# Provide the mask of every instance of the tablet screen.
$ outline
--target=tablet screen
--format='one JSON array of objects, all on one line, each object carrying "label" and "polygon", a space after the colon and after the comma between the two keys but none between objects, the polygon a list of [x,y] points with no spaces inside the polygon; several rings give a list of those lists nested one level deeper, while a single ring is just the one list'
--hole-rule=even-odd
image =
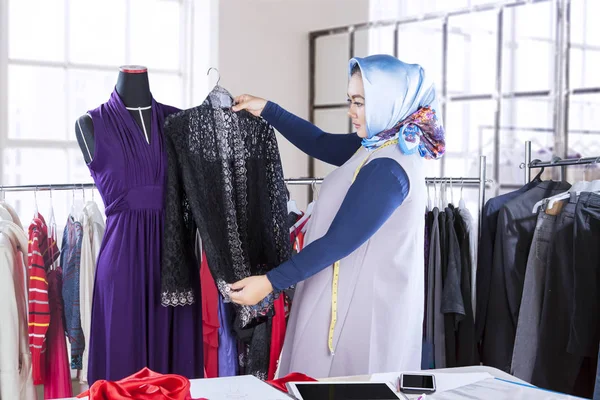
[{"label": "tablet screen", "polygon": [[397,396],[387,385],[379,383],[368,383],[346,384],[342,383],[330,384],[310,384],[294,383],[303,400],[398,400]]}]

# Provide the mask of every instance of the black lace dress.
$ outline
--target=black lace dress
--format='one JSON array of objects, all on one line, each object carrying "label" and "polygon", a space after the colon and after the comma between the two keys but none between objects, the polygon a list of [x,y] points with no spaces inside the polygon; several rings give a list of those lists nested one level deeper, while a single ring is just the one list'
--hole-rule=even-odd
[{"label": "black lace dress", "polygon": [[[187,305],[195,301],[192,289],[191,271],[199,265],[194,255],[194,243],[196,228],[200,232],[209,267],[221,294],[227,299],[229,291],[226,285],[249,276],[264,274],[290,258],[289,231],[286,224],[286,191],[278,148],[274,130],[267,122],[244,111],[235,113],[230,110],[232,99],[226,90],[217,86],[200,106],[171,115],[165,122],[165,131],[168,162],[168,177],[165,210],[165,229],[163,243],[161,279],[161,303],[166,306]],[[266,345],[265,374],[268,367],[270,330],[258,325],[267,324],[274,299],[279,294],[272,294],[256,306],[236,306],[238,329],[246,328],[254,331],[251,343]],[[256,358],[259,348],[250,348],[249,361],[252,365],[262,365]],[[261,377],[260,366],[249,372]]]}]

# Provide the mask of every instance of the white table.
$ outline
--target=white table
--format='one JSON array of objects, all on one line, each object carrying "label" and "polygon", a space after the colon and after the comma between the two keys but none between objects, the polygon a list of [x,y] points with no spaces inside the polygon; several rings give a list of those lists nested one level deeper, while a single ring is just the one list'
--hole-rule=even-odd
[{"label": "white table", "polygon": [[[469,366],[471,367],[449,368],[445,369],[427,370],[422,372],[437,372],[461,374],[466,373],[479,373],[486,372],[495,377],[522,383],[526,383],[526,382],[495,368],[484,366]],[[354,376],[318,379],[321,381],[339,382],[366,381],[371,381],[371,375],[363,375],[359,376]],[[204,386],[201,381],[207,381],[202,379],[195,379],[190,380],[191,384],[192,397],[202,395],[202,390],[200,389]]]}]

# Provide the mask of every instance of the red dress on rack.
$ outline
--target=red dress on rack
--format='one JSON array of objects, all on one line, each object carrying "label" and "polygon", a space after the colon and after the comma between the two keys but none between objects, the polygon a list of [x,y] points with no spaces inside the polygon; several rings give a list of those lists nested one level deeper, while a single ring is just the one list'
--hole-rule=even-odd
[{"label": "red dress on rack", "polygon": [[[287,315],[286,308],[286,295],[282,294],[274,303],[274,312],[275,314],[272,321],[272,326],[270,350],[270,360],[268,374],[268,380],[273,380],[276,373],[279,359],[283,346],[286,330],[286,319]],[[290,234],[290,239],[292,243],[293,249],[297,252],[301,251],[304,243],[304,233],[301,231],[308,221],[308,218]]]},{"label": "red dress on rack", "polygon": [[73,396],[71,383],[70,366],[66,345],[65,326],[63,318],[62,283],[62,268],[58,267],[57,269],[49,271],[47,275],[48,287],[48,294],[50,309],[50,324],[46,336],[47,348],[45,358],[44,398],[48,399],[65,398],[69,398]]},{"label": "red dress on rack", "polygon": [[220,325],[219,322],[218,309],[219,305],[218,300],[219,293],[213,278],[209,269],[205,253],[203,250],[202,255],[200,274],[201,292],[202,302],[203,337],[204,345],[204,358],[205,374],[206,378],[217,378],[219,373],[218,362],[219,330]]},{"label": "red dress on rack", "polygon": [[60,253],[54,239],[48,236],[48,228],[42,215],[38,214],[29,227],[28,263],[29,275],[29,340],[32,357],[32,373],[34,384],[44,384],[45,368],[46,335],[51,320],[48,292],[48,282],[46,272],[52,264],[59,257]]}]

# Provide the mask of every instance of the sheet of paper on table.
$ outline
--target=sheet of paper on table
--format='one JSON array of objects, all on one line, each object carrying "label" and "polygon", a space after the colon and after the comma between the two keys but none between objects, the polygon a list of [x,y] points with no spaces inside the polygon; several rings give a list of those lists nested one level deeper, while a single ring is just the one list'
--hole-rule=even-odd
[{"label": "sheet of paper on table", "polygon": [[[492,375],[486,372],[480,373],[446,373],[422,371],[416,371],[412,372],[403,372],[406,374],[427,374],[435,376],[437,391],[438,393],[454,389],[463,386],[469,385],[476,382],[488,379],[493,377]],[[394,387],[398,387],[398,379],[402,373],[385,373],[383,374],[373,374],[371,378],[371,382],[390,382]],[[420,396],[405,396],[409,398],[416,398]]]},{"label": "sheet of paper on table", "polygon": [[487,399],[534,400],[560,400],[579,399],[579,398],[571,396],[548,391],[527,385],[503,380],[498,378],[492,378],[483,380],[475,383],[447,391],[426,396],[421,399],[426,400],[452,400],[470,398]]},{"label": "sheet of paper on table", "polygon": [[211,400],[290,400],[290,397],[253,376],[236,376],[234,377],[208,379],[199,379],[191,380],[191,386],[190,390],[192,398],[205,398]]}]

